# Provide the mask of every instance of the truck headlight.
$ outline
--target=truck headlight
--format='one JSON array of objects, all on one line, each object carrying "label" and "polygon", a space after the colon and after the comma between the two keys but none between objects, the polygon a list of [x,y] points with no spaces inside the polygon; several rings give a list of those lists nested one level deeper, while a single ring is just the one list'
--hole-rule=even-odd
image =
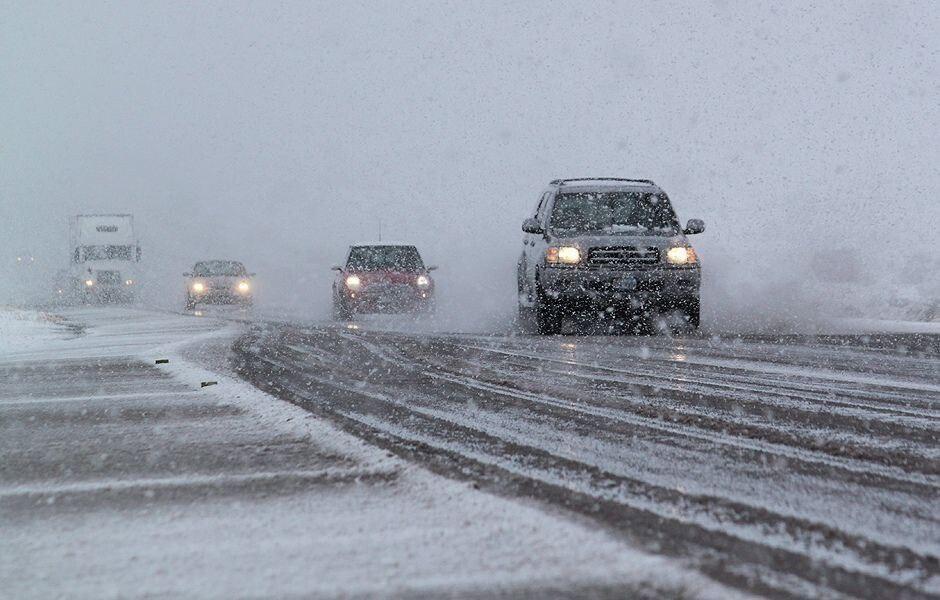
[{"label": "truck headlight", "polygon": [[251,288],[249,281],[240,281],[237,285],[237,290],[241,293],[248,293]]},{"label": "truck headlight", "polygon": [[674,247],[669,249],[666,254],[667,261],[671,264],[676,265],[689,265],[697,263],[697,256],[693,248],[689,247]]},{"label": "truck headlight", "polygon": [[563,264],[572,265],[581,263],[581,254],[580,249],[574,246],[558,246],[556,247],[549,247],[546,251],[546,262],[549,264]]},{"label": "truck headlight", "polygon": [[362,282],[360,278],[356,275],[350,275],[346,277],[345,282],[346,287],[351,291],[358,291],[361,287]]},{"label": "truck headlight", "polygon": [[201,293],[205,291],[205,284],[201,282],[194,282],[192,285],[192,291],[197,293]]},{"label": "truck headlight", "polygon": [[428,277],[424,275],[418,275],[415,281],[416,285],[420,288],[426,288],[430,286],[430,281]]}]

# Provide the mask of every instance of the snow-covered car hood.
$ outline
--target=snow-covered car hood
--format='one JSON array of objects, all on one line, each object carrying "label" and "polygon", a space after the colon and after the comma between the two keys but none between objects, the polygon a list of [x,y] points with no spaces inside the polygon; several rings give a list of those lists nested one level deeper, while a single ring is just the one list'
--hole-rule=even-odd
[{"label": "snow-covered car hood", "polygon": [[250,281],[250,278],[246,276],[215,276],[211,277],[196,277],[190,278],[190,282],[200,281],[210,287],[221,288],[234,287],[239,281]]},{"label": "snow-covered car hood", "polygon": [[597,247],[656,247],[661,249],[688,244],[686,236],[679,234],[671,236],[614,234],[616,235],[598,235],[567,237],[560,237],[552,236],[551,243],[557,245],[572,245],[586,250]]}]

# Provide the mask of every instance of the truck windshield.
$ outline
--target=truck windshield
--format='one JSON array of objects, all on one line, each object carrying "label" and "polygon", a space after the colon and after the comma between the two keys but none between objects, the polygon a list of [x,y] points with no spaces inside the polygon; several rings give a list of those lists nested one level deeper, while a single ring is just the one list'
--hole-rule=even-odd
[{"label": "truck windshield", "polygon": [[247,272],[243,264],[235,261],[208,261],[196,263],[193,270],[194,275],[199,277],[240,276],[246,276]]},{"label": "truck windshield", "polygon": [[106,260],[112,260],[129,261],[133,260],[134,252],[134,246],[128,245],[96,245],[92,246],[82,246],[82,255],[85,261]]},{"label": "truck windshield", "polygon": [[551,229],[568,233],[581,233],[596,232],[604,234],[627,234],[641,232],[645,234],[671,235],[679,230],[676,217],[666,196],[662,194],[617,191],[615,192],[591,192],[559,194],[556,198],[552,210],[550,222]]},{"label": "truck windshield", "polygon": [[358,246],[351,249],[347,264],[347,268],[354,270],[384,270],[407,271],[420,271],[425,268],[417,250],[414,246]]}]

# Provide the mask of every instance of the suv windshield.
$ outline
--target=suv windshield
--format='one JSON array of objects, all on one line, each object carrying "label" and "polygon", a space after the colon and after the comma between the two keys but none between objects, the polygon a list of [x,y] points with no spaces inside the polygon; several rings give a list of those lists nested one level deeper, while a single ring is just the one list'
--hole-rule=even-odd
[{"label": "suv windshield", "polygon": [[193,270],[195,276],[205,277],[222,276],[246,276],[246,269],[242,263],[234,261],[208,261],[196,263]]},{"label": "suv windshield", "polygon": [[358,246],[351,248],[347,264],[347,268],[355,270],[384,270],[407,271],[420,271],[425,268],[416,248],[412,246]]},{"label": "suv windshield", "polygon": [[678,231],[678,223],[668,200],[664,194],[618,191],[613,192],[597,192],[565,193],[557,195],[551,214],[550,229],[573,233],[599,232],[604,234],[633,233],[641,232],[662,235],[670,235]]}]

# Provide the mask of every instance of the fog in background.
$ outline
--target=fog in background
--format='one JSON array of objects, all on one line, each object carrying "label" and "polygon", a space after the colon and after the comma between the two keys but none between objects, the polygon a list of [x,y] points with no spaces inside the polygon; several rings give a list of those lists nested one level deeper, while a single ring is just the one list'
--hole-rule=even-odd
[{"label": "fog in background", "polygon": [[[41,291],[54,270],[68,266],[67,216],[87,212],[133,212],[143,247],[147,303],[181,308],[183,272],[201,258],[241,258],[259,277],[261,310],[316,318],[328,315],[331,270],[351,242],[382,238],[416,242],[429,263],[439,264],[440,326],[480,330],[510,322],[515,310],[515,263],[522,246],[520,226],[549,180],[557,177],[599,175],[652,178],[668,192],[682,221],[701,216],[709,229],[693,239],[705,266],[703,319],[711,327],[786,327],[839,315],[883,317],[899,296],[928,304],[939,296],[936,252],[940,211],[940,13],[935,3],[826,2],[810,4],[592,2],[552,3],[196,3],[5,2],[0,8],[0,250],[7,288]],[[37,257],[29,272],[13,262],[22,253]]]}]

